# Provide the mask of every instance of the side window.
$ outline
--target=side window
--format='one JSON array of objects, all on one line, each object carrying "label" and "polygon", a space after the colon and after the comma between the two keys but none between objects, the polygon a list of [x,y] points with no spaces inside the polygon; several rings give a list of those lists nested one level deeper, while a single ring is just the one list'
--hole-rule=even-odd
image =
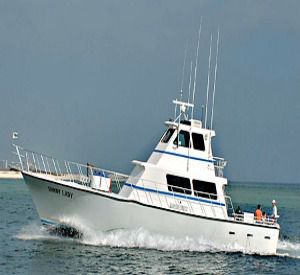
[{"label": "side window", "polygon": [[193,180],[192,183],[193,183],[194,195],[198,197],[201,197],[208,198],[216,200],[217,198],[217,193],[215,183],[202,181],[197,180]]},{"label": "side window", "polygon": [[198,150],[205,151],[205,145],[203,135],[201,134],[192,133],[192,136],[194,149]]},{"label": "side window", "polygon": [[174,192],[182,193],[186,194],[190,194],[192,193],[191,190],[190,180],[187,178],[180,177],[172,175],[168,175],[166,176],[167,178],[168,190]]},{"label": "side window", "polygon": [[168,143],[173,134],[175,130],[176,129],[170,128],[169,128],[164,135],[161,140],[162,143]]},{"label": "side window", "polygon": [[176,139],[175,138],[174,143],[176,146],[178,141],[179,144],[177,145],[184,147],[189,147],[190,141],[190,136],[189,132],[181,130],[178,135]]}]

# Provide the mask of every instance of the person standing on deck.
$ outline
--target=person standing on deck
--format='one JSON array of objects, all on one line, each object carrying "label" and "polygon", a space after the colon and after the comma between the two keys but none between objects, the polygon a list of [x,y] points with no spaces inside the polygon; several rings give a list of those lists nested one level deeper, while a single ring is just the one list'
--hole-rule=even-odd
[{"label": "person standing on deck", "polygon": [[275,221],[278,217],[279,218],[277,210],[276,201],[274,200],[272,200],[272,216],[271,216]]},{"label": "person standing on deck", "polygon": [[255,215],[256,221],[261,222],[262,220],[262,216],[261,205],[259,204],[258,203],[257,208],[255,212]]}]

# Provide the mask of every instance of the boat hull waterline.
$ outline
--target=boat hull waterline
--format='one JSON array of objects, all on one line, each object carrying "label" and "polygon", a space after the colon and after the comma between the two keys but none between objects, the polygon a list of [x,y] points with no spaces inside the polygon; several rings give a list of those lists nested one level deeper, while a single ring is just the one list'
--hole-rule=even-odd
[{"label": "boat hull waterline", "polygon": [[248,253],[271,254],[275,254],[279,235],[279,228],[239,222],[232,220],[224,220],[198,216],[163,208],[148,205],[135,201],[126,199],[114,194],[95,190],[70,182],[47,179],[35,174],[23,172],[23,176],[26,183],[31,192],[33,200],[41,220],[44,223],[74,226],[81,225],[95,232],[103,232],[118,229],[134,229],[143,228],[153,233],[158,233],[170,237],[188,237],[196,239],[208,240],[214,246],[222,250],[231,247],[235,250],[242,251]]}]

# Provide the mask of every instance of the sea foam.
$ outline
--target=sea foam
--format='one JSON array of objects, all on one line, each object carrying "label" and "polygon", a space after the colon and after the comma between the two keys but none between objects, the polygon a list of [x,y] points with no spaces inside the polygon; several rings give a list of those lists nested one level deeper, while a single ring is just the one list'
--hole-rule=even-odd
[{"label": "sea foam", "polygon": [[286,256],[295,258],[300,259],[300,243],[289,240],[279,240],[277,248],[277,252],[279,256]]},{"label": "sea foam", "polygon": [[[81,238],[77,239],[68,238],[50,233],[48,229],[37,223],[31,223],[21,229],[16,238],[23,240],[41,240],[64,241],[72,241],[86,245],[97,246],[104,246],[128,248],[154,249],[162,251],[175,251],[208,252],[212,253],[219,252],[230,252],[228,253],[241,252],[247,254],[257,254],[252,251],[246,251],[241,247],[235,244],[231,245],[218,246],[206,240],[199,238],[181,237],[181,238],[152,233],[142,228],[131,230],[125,229],[121,229],[105,232],[95,232],[82,226],[83,225],[77,227],[83,234]],[[287,240],[279,240],[278,245],[277,253],[275,256],[285,257],[300,258],[300,243],[294,242]]]}]

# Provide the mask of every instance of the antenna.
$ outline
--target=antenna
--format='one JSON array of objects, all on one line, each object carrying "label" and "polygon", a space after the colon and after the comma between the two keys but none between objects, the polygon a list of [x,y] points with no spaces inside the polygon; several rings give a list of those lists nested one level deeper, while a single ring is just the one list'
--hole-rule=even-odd
[{"label": "antenna", "polygon": [[[184,59],[182,71],[182,78],[181,82],[180,95],[180,101],[182,100],[183,94],[183,85],[184,79],[185,69],[186,57],[187,53],[188,39],[186,42],[186,45],[184,53]],[[174,119],[175,122],[177,115],[177,105],[175,104]],[[181,112],[180,109],[179,112]]]},{"label": "antenna", "polygon": [[[195,92],[196,86],[197,70],[198,59],[199,47],[200,40],[202,27],[202,15],[201,18],[198,34],[198,39],[196,55],[196,59],[194,75],[194,79],[193,94],[193,105],[194,103]],[[192,111],[191,118],[193,119],[194,108],[193,106]]]},{"label": "antenna", "polygon": [[212,36],[211,34],[210,45],[209,62],[208,69],[207,86],[206,102],[205,113],[205,129],[207,125],[207,116],[208,100],[209,94],[210,78],[210,74],[211,60],[211,56],[212,40]]},{"label": "antenna", "polygon": [[218,29],[217,44],[216,57],[215,66],[214,79],[213,96],[212,108],[211,115],[211,124],[210,128],[211,130],[213,125],[214,111],[215,97],[216,85],[216,81],[218,65],[218,55],[219,51],[218,53],[219,47],[219,27]]},{"label": "antenna", "polygon": [[188,104],[190,101],[191,87],[192,73],[193,62],[191,60],[190,71],[189,86],[188,100]]},{"label": "antenna", "polygon": [[185,67],[187,52],[188,41],[187,39],[184,53],[184,59],[182,71],[182,78],[181,82],[180,97],[180,101],[182,100],[183,92],[183,86],[185,71]]}]

